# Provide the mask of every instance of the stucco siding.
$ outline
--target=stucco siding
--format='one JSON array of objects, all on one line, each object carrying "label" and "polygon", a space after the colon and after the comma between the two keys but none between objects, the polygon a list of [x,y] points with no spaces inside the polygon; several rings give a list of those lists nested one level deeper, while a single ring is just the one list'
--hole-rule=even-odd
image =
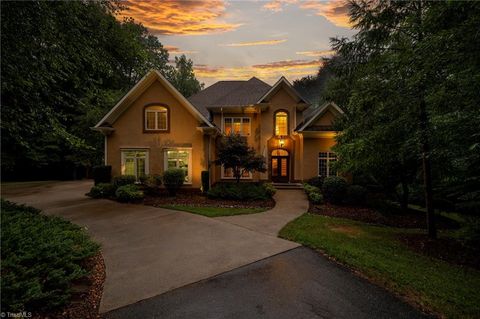
[{"label": "stucco siding", "polygon": [[318,176],[318,153],[323,152],[330,151],[335,144],[335,138],[304,138],[303,143],[303,179],[306,180],[312,177]]}]

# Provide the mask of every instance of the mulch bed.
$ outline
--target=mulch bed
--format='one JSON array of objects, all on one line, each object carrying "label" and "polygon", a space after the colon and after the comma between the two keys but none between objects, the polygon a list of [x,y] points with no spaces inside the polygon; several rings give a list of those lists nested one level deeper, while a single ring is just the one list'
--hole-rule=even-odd
[{"label": "mulch bed", "polygon": [[[426,229],[426,217],[424,213],[417,212],[398,214],[383,214],[373,209],[365,207],[339,206],[326,203],[322,205],[310,205],[309,213],[312,213],[327,216],[351,219],[367,223],[378,224],[394,227],[407,228],[421,228]],[[460,227],[457,222],[443,216],[437,214],[436,219],[436,224],[438,229],[454,229]]]},{"label": "mulch bed", "polygon": [[53,313],[37,315],[32,318],[39,319],[97,319],[102,317],[99,313],[99,308],[103,290],[103,286],[105,279],[105,266],[102,254],[99,253],[85,261],[85,266],[87,269],[91,269],[90,275],[86,278],[78,282],[74,283],[72,288],[73,292],[71,302],[61,310]]},{"label": "mulch bed", "polygon": [[271,208],[275,206],[275,202],[273,199],[263,200],[235,200],[211,199],[203,195],[192,193],[180,193],[175,197],[171,197],[166,194],[162,194],[159,196],[146,196],[144,200],[144,204],[159,207],[157,206],[172,205],[184,205],[202,207],[208,206],[209,207],[236,208]]},{"label": "mulch bed", "polygon": [[468,245],[460,241],[450,238],[439,238],[435,240],[430,240],[425,234],[403,234],[398,237],[400,241],[415,252],[442,260],[450,263],[467,266],[480,270],[480,247],[477,245]]}]

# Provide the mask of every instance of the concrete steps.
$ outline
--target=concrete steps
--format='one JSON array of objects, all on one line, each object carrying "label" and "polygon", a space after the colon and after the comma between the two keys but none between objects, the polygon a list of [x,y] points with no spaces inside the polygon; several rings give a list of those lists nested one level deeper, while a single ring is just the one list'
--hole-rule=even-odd
[{"label": "concrete steps", "polygon": [[275,188],[278,189],[303,189],[303,184],[299,183],[272,183]]}]

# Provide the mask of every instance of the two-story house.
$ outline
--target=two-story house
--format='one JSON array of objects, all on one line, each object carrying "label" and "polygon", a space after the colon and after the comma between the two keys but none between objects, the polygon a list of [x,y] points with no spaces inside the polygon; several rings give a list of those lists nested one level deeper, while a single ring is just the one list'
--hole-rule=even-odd
[{"label": "two-story house", "polygon": [[311,107],[283,76],[272,86],[254,77],[247,81],[220,81],[187,99],[178,92],[158,71],[153,70],[143,77],[99,122],[93,129],[102,132],[105,137],[105,165],[112,165],[112,175],[127,175],[161,174],[167,169],[173,167],[183,168],[186,172],[186,187],[199,188],[201,184],[201,171],[209,171],[212,184],[220,181],[233,179],[232,171],[213,165],[218,139],[225,134],[236,133],[245,136],[249,144],[260,154],[267,160],[267,173],[244,174],[242,181],[267,181],[287,183],[300,182],[315,176],[331,176],[337,174],[330,164],[337,159],[331,148],[335,143],[335,132],[332,127],[333,120],[344,112],[332,102],[316,108]]}]

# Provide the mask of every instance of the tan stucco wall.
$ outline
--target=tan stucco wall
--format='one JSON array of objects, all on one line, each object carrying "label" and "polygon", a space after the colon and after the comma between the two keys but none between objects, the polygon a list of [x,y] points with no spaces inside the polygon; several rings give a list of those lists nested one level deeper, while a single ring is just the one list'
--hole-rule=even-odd
[{"label": "tan stucco wall", "polygon": [[315,121],[313,125],[319,125],[317,126],[326,125],[324,126],[332,125],[335,119],[335,115],[329,110],[327,110],[320,118]]},{"label": "tan stucco wall", "polygon": [[335,140],[332,136],[331,138],[304,138],[303,149],[303,178],[304,180],[308,179],[312,177],[318,176],[318,153],[321,152],[330,151],[331,147],[335,145]]},{"label": "tan stucco wall", "polygon": [[[112,176],[121,175],[121,149],[144,148],[149,151],[149,174],[162,174],[164,170],[164,150],[170,147],[192,147],[192,187],[200,187],[201,183],[201,171],[206,169],[207,165],[203,134],[195,128],[199,126],[199,121],[164,88],[160,82],[155,81],[116,121],[113,125],[115,131],[108,137],[107,144],[107,163],[112,166]],[[170,133],[143,133],[144,119],[144,106],[151,103],[160,103],[168,105],[170,112]]]}]

